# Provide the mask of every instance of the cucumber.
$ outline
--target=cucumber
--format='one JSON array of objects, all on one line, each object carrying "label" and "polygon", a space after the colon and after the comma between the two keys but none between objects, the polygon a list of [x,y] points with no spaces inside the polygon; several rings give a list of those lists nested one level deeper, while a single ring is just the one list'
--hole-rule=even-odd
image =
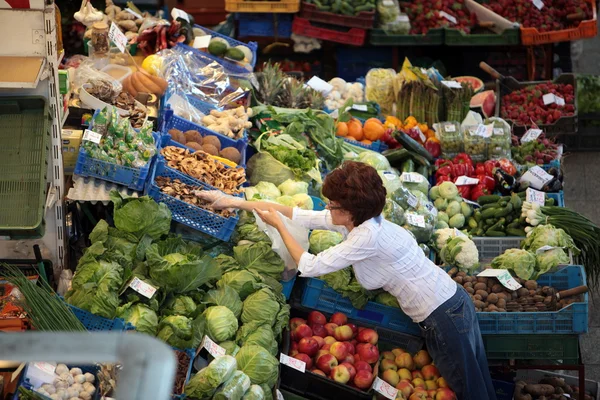
[{"label": "cucumber", "polygon": [[498,217],[502,217],[506,216],[512,212],[513,211],[513,207],[511,203],[507,203],[505,207],[495,213],[495,216]]},{"label": "cucumber", "polygon": [[490,204],[486,204],[481,207],[481,210],[485,210],[491,208],[500,208],[499,204],[497,203],[488,203]]},{"label": "cucumber", "polygon": [[509,236],[526,236],[526,232],[522,229],[519,229],[508,227],[507,226],[506,233]]},{"label": "cucumber", "polygon": [[416,172],[424,176],[424,177],[428,177],[430,175],[429,172],[429,168],[423,165],[418,165],[415,172]]},{"label": "cucumber", "polygon": [[497,203],[500,199],[501,197],[497,195],[483,195],[485,196],[480,196],[477,200],[478,203],[483,206],[484,205],[492,203]]},{"label": "cucumber", "polygon": [[433,160],[432,155],[420,144],[405,133],[401,131],[396,131],[392,133],[392,134],[395,139],[406,148],[410,151],[414,152],[426,159],[430,164]]},{"label": "cucumber", "polygon": [[468,226],[471,228],[477,228],[477,222],[474,217],[470,217],[468,221]]},{"label": "cucumber", "polygon": [[481,218],[485,220],[490,218],[496,216],[496,214],[500,209],[496,207],[492,207],[494,208],[489,208],[485,210],[482,210],[481,214]]},{"label": "cucumber", "polygon": [[369,11],[374,10],[375,6],[371,4],[364,4],[366,5],[359,6],[354,9],[356,13],[363,11]]},{"label": "cucumber", "polygon": [[409,158],[404,161],[401,166],[401,171],[402,173],[407,172],[415,172],[415,164],[413,160]]},{"label": "cucumber", "polygon": [[474,213],[474,217],[477,222],[480,222],[482,219],[481,212],[480,210],[476,210]]},{"label": "cucumber", "polygon": [[499,231],[487,230],[485,233],[486,236],[493,237],[503,237],[507,236],[505,232]]}]

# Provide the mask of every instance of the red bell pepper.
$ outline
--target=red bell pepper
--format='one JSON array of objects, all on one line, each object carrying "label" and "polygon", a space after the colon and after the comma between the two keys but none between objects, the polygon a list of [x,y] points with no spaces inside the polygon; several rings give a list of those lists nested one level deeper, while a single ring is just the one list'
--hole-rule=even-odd
[{"label": "red bell pepper", "polygon": [[494,169],[497,167],[497,161],[495,160],[489,160],[484,163],[485,170],[485,174],[489,176],[493,176]]},{"label": "red bell pepper", "polygon": [[437,169],[436,174],[438,176],[448,176],[452,174],[453,170],[452,165],[445,165]]},{"label": "red bell pepper", "polygon": [[471,158],[468,154],[464,153],[459,153],[453,160],[454,163],[456,164],[460,163],[461,164],[468,164],[473,165],[472,159]]},{"label": "red bell pepper", "polygon": [[440,143],[436,140],[432,140],[428,139],[425,143],[424,147],[434,158],[439,157],[441,154],[441,148]]},{"label": "red bell pepper", "polygon": [[465,199],[471,199],[471,185],[460,185],[462,186],[457,186],[458,191],[461,197]]},{"label": "red bell pepper", "polygon": [[484,163],[477,163],[475,167],[475,175],[479,176],[480,175],[484,175],[486,174],[485,170],[485,166]]},{"label": "red bell pepper", "polygon": [[486,189],[490,193],[494,191],[496,184],[495,179],[492,177],[483,174],[475,176],[479,179],[479,185],[483,184]]},{"label": "red bell pepper", "polygon": [[443,182],[447,181],[452,182],[452,180],[450,176],[448,175],[440,175],[436,177],[436,186],[442,183]]},{"label": "red bell pepper", "polygon": [[480,183],[474,187],[471,193],[471,200],[476,201],[479,197],[490,194],[490,193],[485,186],[485,184]]},{"label": "red bell pepper", "polygon": [[456,178],[460,176],[467,175],[467,164],[463,163],[454,163],[452,166],[452,175]]},{"label": "red bell pepper", "polygon": [[443,166],[452,164],[452,162],[453,161],[441,158],[440,158],[435,161],[434,165],[436,169]]},{"label": "red bell pepper", "polygon": [[509,159],[503,158],[498,161],[498,164],[501,169],[510,175],[514,176],[517,172],[515,167]]}]

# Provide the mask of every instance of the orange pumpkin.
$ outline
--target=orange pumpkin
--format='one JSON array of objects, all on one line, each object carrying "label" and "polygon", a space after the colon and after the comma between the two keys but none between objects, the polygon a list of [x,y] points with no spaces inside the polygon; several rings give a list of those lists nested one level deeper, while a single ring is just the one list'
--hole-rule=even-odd
[{"label": "orange pumpkin", "polygon": [[338,122],[336,126],[336,135],[339,136],[344,137],[348,135],[348,127],[347,123],[343,122]]},{"label": "orange pumpkin", "polygon": [[375,119],[370,119],[365,122],[363,129],[364,135],[366,139],[373,141],[379,140],[383,136],[385,129],[380,121]]},{"label": "orange pumpkin", "polygon": [[363,139],[363,128],[360,122],[356,119],[352,119],[347,123],[348,129],[348,136],[353,138],[358,141],[359,141]]}]

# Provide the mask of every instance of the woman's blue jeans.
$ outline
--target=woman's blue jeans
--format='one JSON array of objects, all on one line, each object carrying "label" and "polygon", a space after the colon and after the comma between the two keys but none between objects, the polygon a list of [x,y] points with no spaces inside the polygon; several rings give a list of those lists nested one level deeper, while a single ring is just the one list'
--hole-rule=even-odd
[{"label": "woman's blue jeans", "polygon": [[466,291],[462,287],[457,285],[457,291],[455,295],[440,306],[425,320],[419,324],[429,352],[436,366],[451,388],[456,393],[458,400],[497,400],[490,375],[486,356],[474,306]]}]

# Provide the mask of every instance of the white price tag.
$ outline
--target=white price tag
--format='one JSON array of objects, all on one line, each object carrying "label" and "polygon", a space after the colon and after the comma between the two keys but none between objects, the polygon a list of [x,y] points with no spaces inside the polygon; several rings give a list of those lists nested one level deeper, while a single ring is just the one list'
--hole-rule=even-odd
[{"label": "white price tag", "polygon": [[468,237],[465,234],[456,228],[454,228],[454,233],[456,237]]},{"label": "white price tag", "polygon": [[548,173],[538,166],[534,166],[524,173],[520,179],[520,181],[524,181],[529,183],[532,188],[539,190],[547,183],[553,179],[553,176]]},{"label": "white price tag", "polygon": [[112,21],[109,31],[109,38],[118,48],[123,54],[126,50],[128,40],[125,35],[124,35],[116,24]]},{"label": "white price tag", "polygon": [[394,6],[394,4],[393,0],[383,0],[382,4],[386,7],[390,7]]},{"label": "white price tag", "polygon": [[333,88],[333,86],[327,82],[316,76],[313,76],[306,84],[315,90],[320,92],[325,96],[331,92]]},{"label": "white price tag", "polygon": [[187,13],[182,10],[175,8],[173,8],[171,12],[171,15],[174,21],[175,20],[178,18],[181,18],[188,22],[189,24],[189,17]]},{"label": "white price tag", "polygon": [[558,106],[563,106],[565,105],[565,101],[562,97],[555,95],[555,101]]},{"label": "white price tag", "polygon": [[504,134],[504,130],[501,128],[493,128],[493,134],[496,135],[502,135]]},{"label": "white price tag", "polygon": [[424,228],[425,227],[425,223],[424,216],[416,214],[411,212],[407,212],[406,214],[405,212],[406,219],[410,225]]},{"label": "white price tag", "polygon": [[139,293],[148,298],[151,299],[157,290],[158,289],[154,287],[140,279],[136,277],[135,276],[129,285],[129,286]]},{"label": "white price tag", "polygon": [[456,132],[456,126],[452,124],[448,124],[447,126],[446,124],[444,128],[445,132],[452,133]]},{"label": "white price tag", "polygon": [[391,400],[395,400],[398,393],[398,390],[383,380],[376,376],[372,386],[373,389],[385,397]]},{"label": "white price tag", "polygon": [[441,83],[447,87],[450,88],[458,89],[462,88],[461,84],[460,83],[456,81],[452,81],[442,80]]},{"label": "white price tag", "polygon": [[57,366],[46,362],[34,362],[34,366],[38,369],[45,372],[49,374],[54,374],[56,367]]},{"label": "white price tag", "polygon": [[534,128],[530,129],[525,133],[521,139],[521,143],[523,143],[530,142],[535,140],[540,136],[543,131],[540,129],[532,129]]},{"label": "white price tag", "polygon": [[527,188],[526,191],[526,198],[528,202],[533,203],[539,204],[540,206],[544,206],[545,204],[545,193],[531,188]]},{"label": "white price tag", "polygon": [[541,10],[544,6],[544,4],[542,0],[532,0],[533,5],[539,10]]},{"label": "white price tag", "polygon": [[136,12],[130,9],[131,8],[126,8],[125,11],[135,16],[137,20],[138,19],[143,19],[143,16],[142,16]]},{"label": "white price tag", "polygon": [[507,288],[511,290],[516,290],[522,287],[512,276],[508,270],[504,269],[487,269],[476,275],[479,277],[493,277],[497,278],[500,283]]},{"label": "white price tag", "polygon": [[480,207],[480,206],[477,202],[470,200],[462,198],[462,200],[466,203],[475,207]]},{"label": "white price tag", "polygon": [[400,178],[401,181],[403,182],[416,183],[420,183],[424,181],[424,177],[418,173],[412,172],[403,172]]},{"label": "white price tag", "polygon": [[366,112],[368,111],[368,109],[367,105],[361,104],[353,104],[352,107],[353,110],[361,111]]},{"label": "white price tag", "polygon": [[281,364],[283,364],[295,369],[303,373],[305,372],[306,367],[306,363],[303,361],[289,356],[282,353],[280,355],[280,360]]},{"label": "white price tag", "polygon": [[441,11],[439,12],[440,16],[441,16],[454,24],[457,24],[457,19],[453,16],[443,11]]},{"label": "white price tag", "polygon": [[397,175],[393,172],[389,171],[384,171],[383,174],[386,179],[387,180],[389,181],[397,179]]},{"label": "white price tag", "polygon": [[277,389],[276,390],[276,394],[277,400],[285,400],[285,399],[281,392]]},{"label": "white price tag", "polygon": [[220,346],[207,336],[205,335],[202,341],[201,345],[199,349],[205,348],[208,352],[210,354],[215,358],[222,356],[226,354],[226,350],[222,347]]},{"label": "white price tag", "polygon": [[86,129],[82,138],[82,140],[86,141],[90,141],[94,143],[99,144],[101,140],[102,136],[101,134]]},{"label": "white price tag", "polygon": [[419,127],[417,126],[416,126],[412,129],[415,129],[417,132],[421,141],[424,143],[426,141],[426,137]]},{"label": "white price tag", "polygon": [[399,22],[410,22],[409,19],[408,15],[404,14],[401,14],[397,16],[396,21]]},{"label": "white price tag", "polygon": [[455,185],[459,186],[470,185],[475,185],[479,183],[479,179],[466,176],[459,176],[455,182]]},{"label": "white price tag", "polygon": [[331,118],[336,119],[339,117],[339,109],[335,109],[334,111],[329,114]]},{"label": "white price tag", "polygon": [[206,35],[202,36],[197,36],[194,38],[193,47],[197,49],[201,49],[208,48],[210,41],[212,37],[211,35]]},{"label": "white price tag", "polygon": [[546,245],[541,247],[536,250],[536,254],[540,254],[544,252],[558,248],[562,248],[560,247],[558,247]]},{"label": "white price tag", "polygon": [[543,101],[545,105],[549,105],[550,104],[555,103],[560,106],[564,106],[565,102],[563,98],[552,93],[548,93],[544,95],[543,96]]},{"label": "white price tag", "polygon": [[407,202],[409,206],[414,208],[417,207],[418,203],[418,201],[417,197],[410,193],[408,197]]},{"label": "white price tag", "polygon": [[476,127],[471,127],[469,128],[469,132],[471,136],[476,136],[487,137],[487,129],[485,125],[481,124],[480,124]]},{"label": "white price tag", "polygon": [[433,204],[434,203],[428,202],[425,206],[425,207],[429,212],[435,216],[439,215],[438,214],[438,211]]}]

